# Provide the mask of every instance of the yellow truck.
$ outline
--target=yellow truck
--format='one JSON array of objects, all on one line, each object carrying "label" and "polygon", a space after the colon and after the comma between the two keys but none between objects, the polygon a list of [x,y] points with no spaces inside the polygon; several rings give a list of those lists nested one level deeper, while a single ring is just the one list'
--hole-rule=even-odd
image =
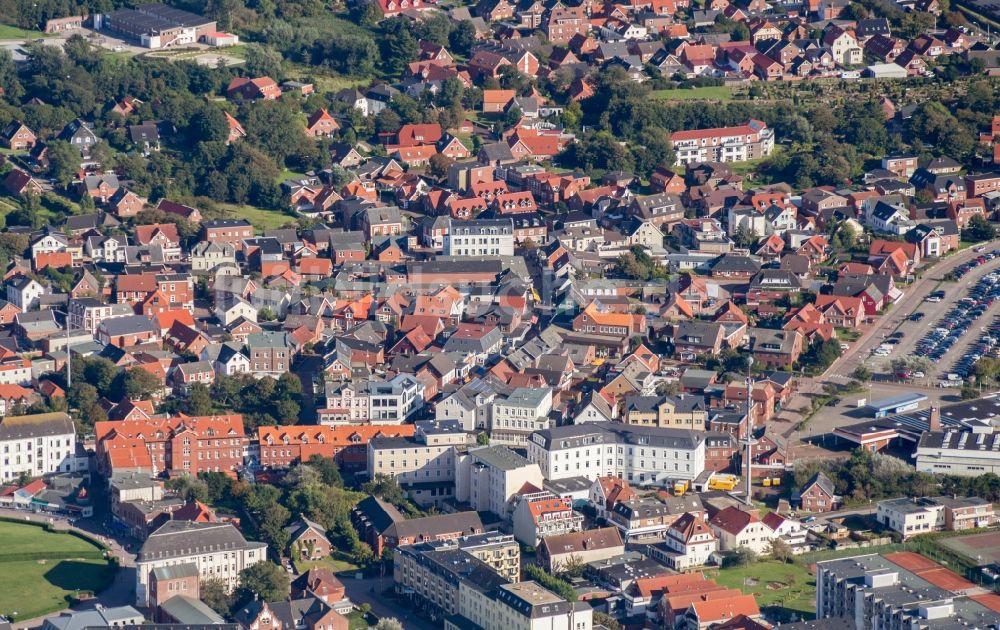
[{"label": "yellow truck", "polygon": [[682,481],[676,481],[674,484],[673,489],[675,496],[682,496],[686,493],[690,486],[690,482],[686,480]]},{"label": "yellow truck", "polygon": [[737,488],[740,479],[737,476],[729,474],[721,474],[719,475],[713,475],[708,482],[708,488],[714,490],[731,491]]}]

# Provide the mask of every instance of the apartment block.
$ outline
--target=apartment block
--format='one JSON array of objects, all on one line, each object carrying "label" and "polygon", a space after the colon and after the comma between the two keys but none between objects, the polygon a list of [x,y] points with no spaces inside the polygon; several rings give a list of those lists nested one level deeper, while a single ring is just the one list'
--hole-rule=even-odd
[{"label": "apartment block", "polygon": [[857,630],[896,630],[973,627],[984,628],[1000,624],[1000,614],[977,597],[967,597],[965,592],[976,589],[974,584],[921,555],[911,552],[898,552],[882,555],[871,554],[820,562],[816,566],[816,618],[847,617]]},{"label": "apartment block", "polygon": [[671,143],[676,155],[675,166],[684,166],[689,164],[705,162],[733,162],[746,161],[770,155],[774,148],[774,131],[761,121],[750,120],[747,124],[735,127],[717,128],[674,132],[671,136]]}]

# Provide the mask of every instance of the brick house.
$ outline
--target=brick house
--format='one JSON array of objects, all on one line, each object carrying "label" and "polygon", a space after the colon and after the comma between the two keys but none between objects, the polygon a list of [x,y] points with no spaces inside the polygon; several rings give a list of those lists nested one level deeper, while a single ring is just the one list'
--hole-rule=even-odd
[{"label": "brick house", "polygon": [[317,523],[301,516],[283,529],[289,535],[288,550],[289,556],[306,560],[319,560],[330,555],[332,546],[326,535],[326,529]]},{"label": "brick house", "polygon": [[12,121],[3,131],[0,135],[0,144],[6,148],[16,151],[23,151],[30,150],[37,143],[37,137],[33,131],[25,125],[16,121]]},{"label": "brick house", "polygon": [[835,492],[835,488],[831,480],[822,472],[817,472],[803,487],[799,493],[800,506],[803,511],[814,512],[828,512],[836,510],[840,505],[841,498]]}]

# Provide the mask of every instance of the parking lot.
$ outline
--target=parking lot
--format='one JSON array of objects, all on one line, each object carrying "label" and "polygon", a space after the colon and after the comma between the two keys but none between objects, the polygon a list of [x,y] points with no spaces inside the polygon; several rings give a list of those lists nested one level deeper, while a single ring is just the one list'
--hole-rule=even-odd
[{"label": "parking lot", "polygon": [[900,312],[894,318],[895,329],[872,341],[866,351],[865,363],[875,374],[896,376],[890,365],[894,358],[925,357],[933,367],[925,373],[905,373],[917,385],[925,387],[941,384],[945,374],[956,373],[964,377],[976,359],[993,350],[993,346],[1000,342],[1000,328],[996,329],[997,335],[987,334],[1000,312],[1000,273],[998,269],[1000,250],[977,252],[978,256],[954,268],[955,282],[943,282],[914,307]]}]

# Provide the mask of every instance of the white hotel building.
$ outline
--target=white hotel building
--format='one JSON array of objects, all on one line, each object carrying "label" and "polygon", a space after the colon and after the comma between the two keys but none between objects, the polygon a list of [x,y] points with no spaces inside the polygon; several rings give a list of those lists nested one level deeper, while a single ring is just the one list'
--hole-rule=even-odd
[{"label": "white hotel building", "polygon": [[637,426],[603,422],[562,426],[533,433],[527,443],[528,460],[539,465],[545,478],[551,480],[582,476],[592,480],[602,476],[615,476],[637,484],[654,484],[659,485],[678,480],[694,480],[705,468],[705,433],[683,429]]}]

